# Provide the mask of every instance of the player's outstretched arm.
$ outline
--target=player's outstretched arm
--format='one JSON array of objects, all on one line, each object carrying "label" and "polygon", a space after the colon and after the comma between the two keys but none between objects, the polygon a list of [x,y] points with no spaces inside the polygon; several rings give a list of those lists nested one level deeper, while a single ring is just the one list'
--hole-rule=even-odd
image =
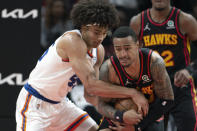
[{"label": "player's outstretched arm", "polygon": [[114,85],[100,80],[96,77],[96,73],[94,69],[94,68],[90,62],[86,57],[88,49],[88,48],[85,43],[77,33],[72,33],[70,34],[65,34],[58,42],[57,49],[58,55],[64,59],[69,59],[70,65],[71,63],[72,68],[78,77],[79,77],[83,84],[86,89],[86,91],[90,94],[107,97],[120,98],[132,97],[136,95],[136,92],[130,89],[124,88],[123,88],[120,86]]}]

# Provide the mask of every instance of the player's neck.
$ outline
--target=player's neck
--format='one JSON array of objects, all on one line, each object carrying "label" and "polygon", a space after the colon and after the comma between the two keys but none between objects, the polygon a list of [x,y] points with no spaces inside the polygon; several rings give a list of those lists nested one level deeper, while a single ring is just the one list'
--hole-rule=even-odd
[{"label": "player's neck", "polygon": [[166,7],[166,8],[162,10],[158,10],[154,8],[151,8],[150,11],[150,15],[152,20],[158,23],[161,23],[166,20],[167,16],[168,17],[172,7],[170,6],[168,7]]},{"label": "player's neck", "polygon": [[129,67],[125,68],[125,70],[132,78],[137,79],[138,79],[140,71],[140,59],[138,56],[138,59],[134,60],[136,61],[132,63]]},{"label": "player's neck", "polygon": [[87,47],[87,52],[92,52],[92,49],[94,48],[90,47]]}]

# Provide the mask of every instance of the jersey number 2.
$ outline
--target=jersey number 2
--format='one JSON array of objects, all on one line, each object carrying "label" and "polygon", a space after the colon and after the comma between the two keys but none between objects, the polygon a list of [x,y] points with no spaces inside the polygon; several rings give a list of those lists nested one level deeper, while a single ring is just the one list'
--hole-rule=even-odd
[{"label": "jersey number 2", "polygon": [[[174,66],[173,55],[173,53],[169,50],[165,50],[159,55],[162,56],[163,60],[164,58],[165,66],[168,67]],[[159,52],[154,50],[155,52],[159,54]]]}]

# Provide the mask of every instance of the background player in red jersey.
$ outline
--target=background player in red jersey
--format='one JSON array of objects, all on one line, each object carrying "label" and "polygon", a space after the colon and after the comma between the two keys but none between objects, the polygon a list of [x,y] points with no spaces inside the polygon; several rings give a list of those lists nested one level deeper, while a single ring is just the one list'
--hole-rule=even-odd
[{"label": "background player in red jersey", "polygon": [[142,42],[142,46],[148,48],[152,49],[156,51],[164,58],[165,64],[173,85],[173,89],[175,97],[175,103],[174,107],[170,111],[170,112],[174,118],[178,131],[197,131],[196,108],[194,97],[196,96],[195,91],[194,85],[192,81],[191,76],[189,69],[190,59],[190,41],[193,41],[193,43],[197,44],[197,23],[194,17],[176,8],[171,6],[170,0],[152,0],[152,8],[143,11],[132,18],[130,22],[130,27],[135,31],[138,36],[140,41]]}]

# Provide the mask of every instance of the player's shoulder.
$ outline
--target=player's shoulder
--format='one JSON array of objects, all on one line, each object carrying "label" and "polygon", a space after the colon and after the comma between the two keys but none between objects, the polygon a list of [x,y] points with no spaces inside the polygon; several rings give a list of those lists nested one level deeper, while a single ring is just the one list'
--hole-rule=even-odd
[{"label": "player's shoulder", "polygon": [[109,73],[110,68],[111,70],[112,65],[110,61],[110,58],[107,59],[103,62],[101,66],[100,71],[101,72]]},{"label": "player's shoulder", "polygon": [[61,36],[60,37],[56,42],[57,44],[57,52],[61,57],[65,59],[66,58],[71,55],[73,56],[73,57],[77,55],[80,56],[85,56],[87,52],[87,46],[83,40],[79,33],[75,32],[67,32],[65,33]]},{"label": "player's shoulder", "polygon": [[109,57],[106,61],[105,61],[109,69],[112,69],[113,66],[111,60],[112,56],[113,57],[112,55],[110,59]]},{"label": "player's shoulder", "polygon": [[194,16],[193,16],[190,14],[183,11],[180,11],[180,14],[179,19],[180,23],[184,24],[183,25],[192,21],[195,20]]},{"label": "player's shoulder", "polygon": [[74,47],[80,49],[87,48],[87,47],[84,41],[81,36],[80,32],[76,30],[77,31],[73,30],[71,31],[65,32],[59,39],[58,44],[60,47],[64,47],[69,49],[69,47],[73,47],[72,48]]},{"label": "player's shoulder", "polygon": [[165,66],[165,63],[163,59],[159,54],[158,52],[154,51],[152,51],[151,60],[151,64],[154,63],[159,64],[159,63]]},{"label": "player's shoulder", "polygon": [[139,24],[141,21],[141,13],[138,13],[138,14],[132,17],[131,17],[130,21],[130,25],[133,24]]},{"label": "player's shoulder", "polygon": [[130,27],[133,29],[137,36],[138,36],[140,31],[141,25],[141,13],[137,14],[137,15],[132,17],[130,20]]},{"label": "player's shoulder", "polygon": [[103,61],[105,62],[103,62],[101,67],[104,68],[109,68],[110,64],[111,66],[110,58],[107,59]]},{"label": "player's shoulder", "polygon": [[194,17],[190,14],[179,9],[180,11],[180,17],[192,18]]},{"label": "player's shoulder", "polygon": [[69,42],[77,41],[81,41],[82,39],[82,38],[79,32],[74,30],[73,31],[69,31],[64,33],[61,37],[61,40]]}]

